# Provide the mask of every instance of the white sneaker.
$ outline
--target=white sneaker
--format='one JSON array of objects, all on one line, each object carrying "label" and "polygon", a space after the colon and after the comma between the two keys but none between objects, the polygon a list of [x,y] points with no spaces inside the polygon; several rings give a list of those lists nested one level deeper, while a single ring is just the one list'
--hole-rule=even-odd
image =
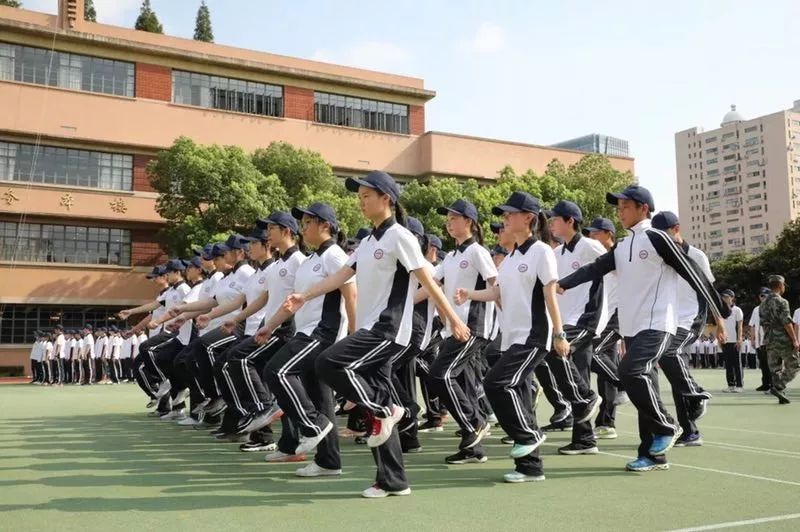
[{"label": "white sneaker", "polygon": [[734,393],[743,393],[743,387],[735,387],[733,390]]},{"label": "white sneaker", "polygon": [[412,489],[408,488],[398,491],[387,491],[380,488],[377,484],[368,488],[362,492],[362,497],[367,498],[384,498],[390,496],[403,496],[410,495]]},{"label": "white sneaker", "polygon": [[391,435],[394,427],[404,416],[404,409],[392,404],[392,414],[386,418],[375,418],[380,424],[380,429],[377,434],[371,434],[366,442],[368,446],[373,448],[378,447],[386,442]]},{"label": "white sneaker", "polygon": [[307,466],[300,468],[295,471],[296,476],[301,477],[310,477],[333,476],[338,476],[342,474],[342,469],[330,469],[324,468],[316,464],[316,462],[310,462]]},{"label": "white sneaker", "polygon": [[269,463],[296,462],[301,462],[306,460],[306,455],[298,454],[290,454],[284,453],[276,449],[275,451],[267,453],[265,457],[265,461]]},{"label": "white sneaker", "polygon": [[177,425],[182,426],[193,426],[200,422],[199,421],[194,419],[194,418],[188,416],[178,421]]},{"label": "white sneaker", "polygon": [[192,409],[192,414],[197,415],[204,411],[205,407],[210,403],[210,399],[206,398],[205,399]]},{"label": "white sneaker", "polygon": [[495,414],[493,413],[487,417],[487,423],[489,423],[492,425],[493,425],[499,422]]},{"label": "white sneaker", "polygon": [[722,390],[722,393],[734,393],[735,389],[734,387],[729,387]]},{"label": "white sneaker", "polygon": [[160,417],[161,420],[170,421],[178,421],[184,419],[186,415],[185,410],[172,410],[165,414]]},{"label": "white sneaker", "polygon": [[157,399],[159,399],[170,392],[171,388],[171,384],[169,380],[162,381],[158,389],[155,394]]},{"label": "white sneaker", "polygon": [[333,428],[333,424],[329,421],[326,426],[320,431],[320,433],[312,437],[306,437],[301,435],[299,438],[299,443],[295,451],[298,454],[304,454],[309,453],[314,450]]},{"label": "white sneaker", "polygon": [[179,404],[182,402],[184,402],[189,395],[189,391],[188,388],[184,388],[186,389],[181,390],[177,393],[175,398],[173,401],[174,404]]}]

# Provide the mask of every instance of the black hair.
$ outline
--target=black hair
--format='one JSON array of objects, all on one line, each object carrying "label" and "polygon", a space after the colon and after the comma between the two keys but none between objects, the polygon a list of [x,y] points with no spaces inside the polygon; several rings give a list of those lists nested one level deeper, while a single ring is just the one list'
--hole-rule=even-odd
[{"label": "black hair", "polygon": [[581,226],[579,222],[573,218],[569,216],[558,216],[565,222],[566,222],[571,219],[572,219],[572,227],[575,232],[581,232]]},{"label": "black hair", "polygon": [[[635,201],[635,204],[637,208],[641,208],[643,206],[648,204],[646,204],[641,202]],[[648,207],[647,219],[651,219],[652,217],[652,213],[649,208],[649,204]]]},{"label": "black hair", "polygon": [[552,238],[549,228],[547,216],[544,212],[540,211],[537,216],[535,215],[531,222],[530,229],[536,239],[549,244]]},{"label": "black hair", "polygon": [[480,223],[479,223],[474,220],[470,219],[471,231],[476,240],[480,245],[484,246],[484,236],[483,229]]},{"label": "black hair", "polygon": [[395,218],[397,222],[401,225],[405,227],[407,224],[407,215],[404,209],[398,201],[393,204],[395,211]]},{"label": "black hair", "polygon": [[328,224],[331,237],[335,239],[335,243],[340,247],[344,249],[347,242],[347,238],[346,234],[342,231],[340,227],[328,221],[318,217],[313,218],[319,223],[326,223]]}]

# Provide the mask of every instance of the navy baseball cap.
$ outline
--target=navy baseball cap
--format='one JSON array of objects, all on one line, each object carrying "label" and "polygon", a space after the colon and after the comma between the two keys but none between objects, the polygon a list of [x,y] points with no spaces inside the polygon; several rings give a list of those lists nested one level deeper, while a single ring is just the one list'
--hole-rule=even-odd
[{"label": "navy baseball cap", "polygon": [[676,214],[670,211],[660,211],[659,213],[653,216],[652,222],[652,226],[657,229],[664,231],[668,229],[676,226],[680,223],[678,218]]},{"label": "navy baseball cap", "polygon": [[458,199],[448,207],[438,207],[436,210],[438,214],[443,215],[450,213],[456,214],[470,219],[478,223],[478,212],[475,206],[470,202],[464,199]]},{"label": "navy baseball cap", "polygon": [[439,250],[442,250],[443,246],[441,239],[437,236],[433,234],[426,234],[427,238],[430,246],[431,246]]},{"label": "navy baseball cap", "polygon": [[356,234],[353,238],[360,241],[361,240],[368,237],[371,233],[371,229],[366,227],[359,228]]},{"label": "navy baseball cap", "polygon": [[296,235],[299,231],[299,227],[295,218],[287,212],[277,211],[271,214],[266,219],[262,220],[269,225],[277,225],[290,230]]},{"label": "navy baseball cap", "polygon": [[63,331],[63,327],[60,325],[58,324],[53,327],[54,332],[55,331]]},{"label": "navy baseball cap", "polygon": [[400,196],[400,189],[392,176],[385,172],[375,170],[369,173],[363,179],[351,178],[347,178],[345,182],[346,188],[352,192],[358,192],[359,187],[362,186],[374,189],[388,195],[391,199],[393,203],[397,203]]},{"label": "navy baseball cap", "polygon": [[212,253],[215,256],[220,256],[227,251],[239,249],[247,249],[249,242],[246,238],[239,234],[231,234],[224,243],[215,244]]},{"label": "navy baseball cap", "polygon": [[193,267],[198,269],[202,269],[202,263],[200,257],[195,256],[190,260],[189,260],[187,266],[186,264],[187,269],[189,267]]},{"label": "navy baseball cap", "polygon": [[759,291],[759,295],[769,295],[772,291],[767,287],[761,287]]},{"label": "navy baseball cap", "polygon": [[620,199],[626,199],[635,201],[639,203],[648,205],[650,212],[654,212],[655,208],[653,197],[649,190],[638,185],[630,185],[621,192],[617,193],[612,193],[610,192],[606,194],[606,199],[609,204],[616,205]]},{"label": "navy baseball cap", "polygon": [[505,248],[499,245],[495,245],[490,251],[491,256],[500,255],[508,255],[509,251]]},{"label": "navy baseball cap", "polygon": [[301,220],[304,215],[320,219],[329,223],[335,232],[338,232],[339,224],[334,209],[326,203],[316,202],[305,208],[293,207],[291,212],[294,218]]},{"label": "navy baseball cap", "polygon": [[499,234],[504,228],[504,224],[501,222],[492,222],[490,225],[490,229],[492,233],[497,234]]},{"label": "navy baseball cap", "polygon": [[168,261],[166,267],[166,271],[171,272],[185,271],[186,266],[182,260],[178,259],[172,259]]},{"label": "navy baseball cap", "polygon": [[117,326],[112,325],[112,326],[109,327],[109,331],[114,333],[119,332],[119,330]]},{"label": "navy baseball cap", "polygon": [[541,211],[541,205],[539,199],[525,192],[518,191],[512,193],[503,205],[496,206],[492,208],[492,213],[499,216],[505,213],[522,212],[527,212],[537,214]]},{"label": "navy baseball cap", "polygon": [[193,250],[195,256],[201,257],[204,260],[211,260],[212,256],[211,257],[211,252],[214,244],[207,244],[201,248],[197,248]]},{"label": "navy baseball cap", "polygon": [[424,227],[420,220],[414,217],[408,217],[406,223],[407,229],[417,236],[420,237],[425,237],[425,232]]},{"label": "navy baseball cap", "polygon": [[726,289],[721,292],[721,296],[735,297],[735,294],[733,290],[729,289]]},{"label": "navy baseball cap", "polygon": [[252,231],[247,235],[243,237],[250,242],[258,241],[261,242],[266,242],[268,239],[268,230],[267,228],[268,224],[258,221]]},{"label": "navy baseball cap", "polygon": [[592,223],[584,229],[588,232],[601,231],[608,231],[612,233],[616,233],[616,228],[614,224],[608,218],[598,217],[592,220]]},{"label": "navy baseball cap", "polygon": [[580,224],[583,220],[582,213],[578,205],[573,202],[566,200],[561,200],[552,209],[546,212],[548,217],[558,216],[568,218],[572,218]]},{"label": "navy baseball cap", "polygon": [[156,265],[158,266],[154,266],[150,273],[146,274],[146,278],[151,279],[164,275],[166,273],[166,269],[164,265]]},{"label": "navy baseball cap", "polygon": [[83,326],[83,330],[87,330],[91,331],[94,330],[93,326],[90,324],[86,324]]}]

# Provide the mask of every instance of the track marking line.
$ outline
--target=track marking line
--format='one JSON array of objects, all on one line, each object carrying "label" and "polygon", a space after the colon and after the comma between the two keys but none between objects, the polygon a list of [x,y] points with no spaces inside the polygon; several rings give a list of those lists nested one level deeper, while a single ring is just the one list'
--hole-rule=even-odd
[{"label": "track marking line", "polygon": [[728,522],[680,529],[671,530],[670,532],[696,532],[729,528],[781,521],[796,519],[800,519],[800,513],[796,513],[794,514],[787,514],[754,519]]}]

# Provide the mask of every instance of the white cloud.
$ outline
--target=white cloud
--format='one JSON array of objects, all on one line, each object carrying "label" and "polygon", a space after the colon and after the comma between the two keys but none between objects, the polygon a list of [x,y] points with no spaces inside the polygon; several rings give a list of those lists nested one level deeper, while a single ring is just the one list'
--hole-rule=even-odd
[{"label": "white cloud", "polygon": [[[95,9],[97,13],[97,22],[113,25],[129,27],[133,26],[142,0],[94,0]],[[24,8],[30,10],[56,14],[58,10],[58,0],[24,0],[23,5]],[[155,4],[156,13],[158,6]]]},{"label": "white cloud", "polygon": [[327,48],[319,49],[312,54],[311,59],[318,61],[333,63],[362,68],[387,72],[408,71],[412,63],[412,56],[409,51],[393,43],[382,41],[362,41],[338,50],[332,50]]},{"label": "white cloud", "polygon": [[495,53],[501,50],[505,47],[507,39],[505,30],[496,24],[488,22],[485,22],[480,25],[475,33],[469,40],[464,43],[466,48],[473,52],[486,54]]}]

